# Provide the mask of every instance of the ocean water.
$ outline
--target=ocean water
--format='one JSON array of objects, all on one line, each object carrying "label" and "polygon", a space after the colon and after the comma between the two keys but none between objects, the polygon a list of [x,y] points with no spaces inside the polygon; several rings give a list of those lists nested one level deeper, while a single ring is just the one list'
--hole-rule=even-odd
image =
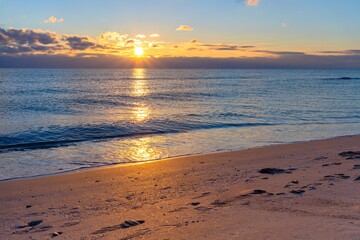
[{"label": "ocean water", "polygon": [[0,179],[6,179],[51,174],[83,168],[122,163],[139,162],[190,154],[240,149],[258,146],[332,137],[342,135],[360,134],[360,71],[310,70],[171,70],[129,69],[121,70],[103,69],[0,69]]}]

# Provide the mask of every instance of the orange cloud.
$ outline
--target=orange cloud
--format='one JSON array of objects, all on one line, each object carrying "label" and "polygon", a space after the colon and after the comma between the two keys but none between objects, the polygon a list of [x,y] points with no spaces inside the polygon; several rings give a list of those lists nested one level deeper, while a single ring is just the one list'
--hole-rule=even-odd
[{"label": "orange cloud", "polygon": [[257,6],[260,2],[260,0],[246,0],[246,5],[249,6]]},{"label": "orange cloud", "polygon": [[187,25],[181,25],[175,30],[178,31],[193,31],[193,28]]}]

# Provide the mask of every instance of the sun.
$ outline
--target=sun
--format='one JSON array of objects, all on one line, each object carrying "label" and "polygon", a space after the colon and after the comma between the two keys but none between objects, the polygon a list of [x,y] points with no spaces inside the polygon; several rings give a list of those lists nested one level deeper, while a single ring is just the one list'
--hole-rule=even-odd
[{"label": "sun", "polygon": [[134,52],[134,54],[138,57],[139,57],[143,56],[144,52],[144,49],[141,47],[135,47]]}]

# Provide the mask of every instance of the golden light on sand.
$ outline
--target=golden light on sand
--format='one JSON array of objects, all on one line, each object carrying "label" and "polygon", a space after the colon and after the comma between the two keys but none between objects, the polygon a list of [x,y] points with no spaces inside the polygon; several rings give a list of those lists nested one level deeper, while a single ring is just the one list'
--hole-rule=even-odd
[{"label": "golden light on sand", "polygon": [[144,53],[144,49],[141,47],[136,47],[135,46],[134,51],[135,56],[140,57],[142,57]]}]

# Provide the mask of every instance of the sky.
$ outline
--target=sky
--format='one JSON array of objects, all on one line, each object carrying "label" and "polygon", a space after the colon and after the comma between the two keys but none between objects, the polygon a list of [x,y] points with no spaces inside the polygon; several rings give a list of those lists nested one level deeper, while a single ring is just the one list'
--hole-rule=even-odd
[{"label": "sky", "polygon": [[76,67],[130,67],[134,65],[173,67],[188,67],[196,63],[201,67],[206,66],[206,62],[211,62],[216,67],[246,67],[337,68],[360,68],[360,0],[100,0],[55,0],[49,1],[41,0],[0,0],[0,67],[22,66],[29,67],[66,67],[64,61],[71,62]]}]

